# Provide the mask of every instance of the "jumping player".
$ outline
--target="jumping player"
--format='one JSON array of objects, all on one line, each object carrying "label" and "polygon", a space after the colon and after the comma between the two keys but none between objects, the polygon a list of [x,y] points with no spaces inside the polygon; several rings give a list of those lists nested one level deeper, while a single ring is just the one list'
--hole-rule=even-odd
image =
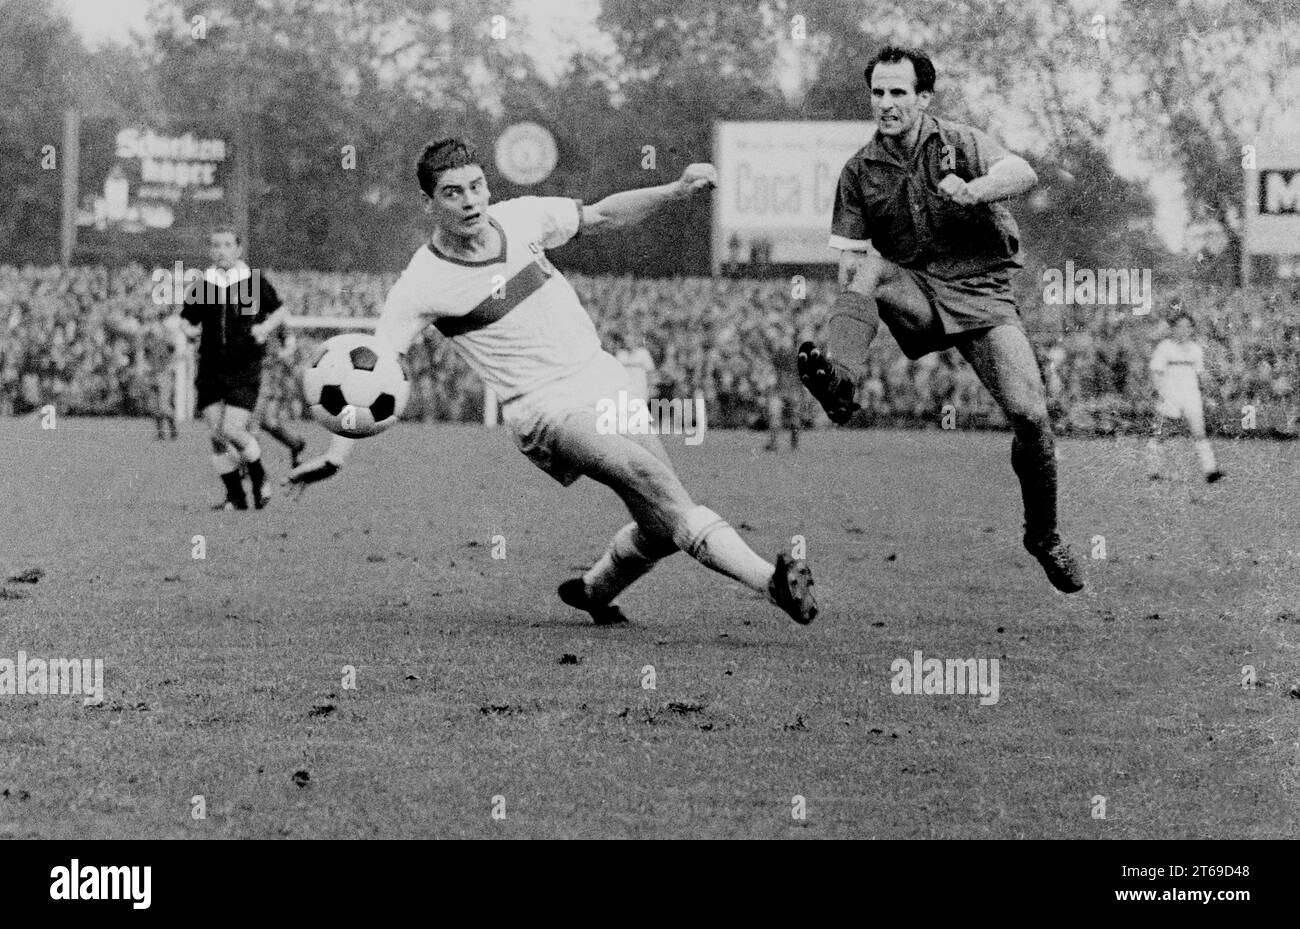
[{"label": "jumping player", "polygon": [[[618,493],[635,519],[616,532],[603,556],[582,576],[562,583],[558,594],[566,604],[589,613],[598,625],[625,621],[614,599],[660,560],[681,549],[706,566],[762,593],[799,623],[809,623],[817,615],[811,572],[803,561],[780,553],[774,565],[757,555],[720,515],[694,501],[677,477],[657,436],[608,433],[598,429],[598,404],[632,388],[628,371],[602,348],[593,323],[565,278],[551,265],[544,252],[575,237],[633,225],[662,206],[713,186],[716,171],[708,164],[691,164],[674,184],[616,193],[590,206],[569,198],[523,197],[489,205],[489,190],[475,150],[457,139],[445,139],[427,146],[417,163],[417,176],[434,229],[428,242],[420,248],[387,296],[376,333],[401,353],[431,324],[437,328],[501,400],[501,412],[521,452],[565,487],[585,475]],[[332,476],[343,465],[353,441],[335,436],[326,453],[291,471],[289,481],[302,486]]]},{"label": "jumping player", "polygon": [[1039,560],[1053,586],[1066,593],[1083,589],[1083,568],[1057,532],[1057,475],[1054,444],[1041,375],[1012,294],[1011,272],[1019,266],[1017,225],[1000,201],[1032,189],[1038,179],[1030,166],[979,130],[926,113],[934,91],[935,69],[924,51],[887,46],[865,68],[876,125],[875,135],[842,169],[829,244],[840,251],[839,280],[843,289],[832,307],[825,344],[801,344],[797,360],[801,380],[836,423],[844,424],[859,407],[855,395],[869,345],[883,320],[910,360],[956,346],[1003,410],[1014,430],[1011,463],[1020,482],[1025,514],[1024,547]]},{"label": "jumping player", "polygon": [[287,314],[269,281],[259,272],[253,272],[242,258],[242,246],[237,231],[222,227],[210,232],[209,250],[212,263],[201,280],[188,290],[180,317],[188,326],[188,334],[199,339],[196,383],[198,408],[210,431],[214,465],[224,485],[227,498],[214,509],[247,510],[248,504],[241,476],[241,466],[248,471],[255,506],[261,510],[269,500],[259,444],[248,427],[258,397],[265,341],[270,330],[281,324]]},{"label": "jumping player", "polygon": [[1158,396],[1154,433],[1148,445],[1149,453],[1148,478],[1159,481],[1163,470],[1162,438],[1165,418],[1183,419],[1188,426],[1205,480],[1210,484],[1224,477],[1216,464],[1214,452],[1207,438],[1199,379],[1204,372],[1203,348],[1193,340],[1195,325],[1191,316],[1183,313],[1174,318],[1172,338],[1165,338],[1156,347],[1148,364]]}]

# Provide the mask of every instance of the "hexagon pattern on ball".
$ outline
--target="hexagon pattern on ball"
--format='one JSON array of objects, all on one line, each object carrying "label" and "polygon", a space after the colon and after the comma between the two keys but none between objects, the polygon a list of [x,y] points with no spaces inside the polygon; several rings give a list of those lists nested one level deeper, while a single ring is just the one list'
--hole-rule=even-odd
[{"label": "hexagon pattern on ball", "polygon": [[354,369],[365,371],[373,371],[379,361],[379,357],[374,350],[366,346],[359,346],[349,351],[349,356]]},{"label": "hexagon pattern on ball", "polygon": [[380,394],[370,406],[370,411],[377,421],[382,421],[391,417],[396,407],[396,401],[393,395],[385,392]]},{"label": "hexagon pattern on ball", "polygon": [[332,432],[351,438],[364,438],[385,430],[401,416],[409,396],[410,386],[400,357],[389,345],[370,334],[351,333],[335,336],[324,343],[311,364],[303,373],[304,396],[314,418]]},{"label": "hexagon pattern on ball", "polygon": [[340,415],[344,407],[348,405],[340,386],[332,384],[327,384],[321,390],[318,403],[332,416]]}]

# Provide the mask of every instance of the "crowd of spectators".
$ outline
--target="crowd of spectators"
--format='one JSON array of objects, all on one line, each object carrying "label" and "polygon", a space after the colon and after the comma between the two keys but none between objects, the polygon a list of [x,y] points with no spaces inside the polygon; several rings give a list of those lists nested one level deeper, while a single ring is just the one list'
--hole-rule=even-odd
[{"label": "crowd of spectators", "polygon": [[[1146,363],[1176,309],[1191,313],[1207,357],[1205,396],[1209,425],[1218,434],[1241,433],[1250,406],[1256,433],[1292,435],[1300,408],[1300,305],[1290,288],[1264,287],[1240,290],[1189,284],[1162,294],[1150,315],[1136,315],[1127,307],[1073,307],[1065,317],[1025,308],[1026,324],[1041,361],[1057,428],[1064,432],[1111,434],[1147,428],[1154,400]],[[705,397],[711,426],[763,427],[774,395],[800,396],[792,366],[797,342],[815,335],[834,294],[834,284],[820,281],[713,278],[658,279],[568,275],[610,350],[646,348],[657,364],[650,381],[659,397]],[[149,376],[138,324],[172,311],[158,296],[152,275],[142,267],[0,268],[0,414],[21,414],[51,403],[63,413],[96,415],[144,415],[141,385]],[[883,330],[871,351],[861,394],[863,424],[939,426],[945,412],[961,427],[1003,426],[998,409],[954,350],[909,362]],[[467,421],[482,418],[482,386],[444,340],[432,332],[407,355],[414,390],[406,418]],[[375,317],[394,275],[269,271],[267,275],[295,317]],[[337,331],[322,327],[299,332],[297,356],[304,361],[320,341]],[[825,422],[815,404],[801,403],[811,424]],[[268,376],[293,378],[293,368],[283,365]]]}]

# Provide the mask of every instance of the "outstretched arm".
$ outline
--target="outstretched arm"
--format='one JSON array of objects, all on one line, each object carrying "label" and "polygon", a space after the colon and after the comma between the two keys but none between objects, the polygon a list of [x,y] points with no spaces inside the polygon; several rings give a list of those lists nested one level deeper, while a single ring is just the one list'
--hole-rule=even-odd
[{"label": "outstretched arm", "polygon": [[963,205],[988,203],[1013,197],[1032,189],[1037,183],[1037,175],[1029,164],[1019,156],[1007,154],[993,162],[987,174],[967,182],[962,181],[954,175],[950,175],[939,185],[953,201]]},{"label": "outstretched arm", "polygon": [[596,203],[583,206],[581,230],[585,234],[598,234],[605,231],[633,226],[670,202],[686,199],[698,192],[711,188],[716,185],[716,171],[711,164],[700,163],[687,166],[679,180],[669,184],[614,193]]}]

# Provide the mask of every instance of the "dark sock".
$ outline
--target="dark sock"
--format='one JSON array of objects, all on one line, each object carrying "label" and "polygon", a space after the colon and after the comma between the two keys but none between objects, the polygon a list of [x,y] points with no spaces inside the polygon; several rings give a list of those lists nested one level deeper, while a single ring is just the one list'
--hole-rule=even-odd
[{"label": "dark sock", "polygon": [[879,313],[875,299],[850,290],[840,291],[831,307],[825,330],[824,352],[836,366],[838,375],[855,383],[863,375],[869,348],[879,327]]},{"label": "dark sock", "polygon": [[263,424],[262,429],[291,451],[304,445],[304,440],[290,431],[278,425],[269,425]]},{"label": "dark sock", "polygon": [[262,488],[265,481],[265,474],[260,459],[246,463],[247,471],[255,493],[260,494]]},{"label": "dark sock", "polygon": [[1054,439],[1050,430],[1036,425],[1025,425],[1017,428],[1012,446],[1012,465],[1021,485],[1025,516],[1026,536],[1037,539],[1057,530],[1057,471],[1054,453]]},{"label": "dark sock", "polygon": [[227,499],[238,506],[247,506],[247,499],[239,471],[235,470],[222,475],[221,478],[226,488],[227,494]]}]

